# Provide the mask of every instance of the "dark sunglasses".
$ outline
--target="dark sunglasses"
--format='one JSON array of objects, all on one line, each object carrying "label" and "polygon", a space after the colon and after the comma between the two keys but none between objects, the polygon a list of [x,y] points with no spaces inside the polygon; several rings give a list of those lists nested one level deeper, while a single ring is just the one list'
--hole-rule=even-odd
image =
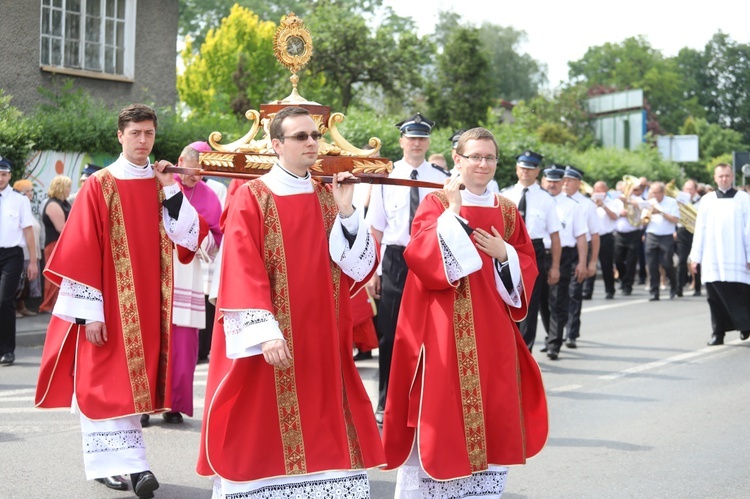
[{"label": "dark sunglasses", "polygon": [[322,134],[319,132],[314,132],[310,133],[304,132],[300,132],[293,135],[281,137],[284,139],[293,139],[302,142],[306,141],[310,138],[316,141],[318,141],[322,138]]}]

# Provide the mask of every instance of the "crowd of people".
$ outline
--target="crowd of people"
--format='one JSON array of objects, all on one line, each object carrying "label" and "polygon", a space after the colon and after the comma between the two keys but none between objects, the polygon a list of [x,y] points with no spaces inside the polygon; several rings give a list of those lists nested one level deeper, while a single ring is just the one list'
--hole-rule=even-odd
[{"label": "crowd of people", "polygon": [[[716,166],[716,191],[701,196],[696,182],[686,181],[679,199],[669,195],[663,182],[629,178],[611,189],[599,179],[589,191],[582,169],[552,162],[528,149],[515,158],[518,183],[500,191],[495,181],[499,150],[494,134],[482,127],[456,131],[451,140],[452,171],[428,154],[433,122],[418,112],[397,124],[403,155],[389,175],[403,185],[354,186],[351,172],[335,173],[330,184],[314,181],[309,169],[317,162],[321,131],[306,108],[290,105],[276,112],[267,129],[277,160],[268,173],[254,180],[236,179],[225,189],[196,174],[199,154],[212,151],[205,141],[186,145],[176,164],[186,169],[177,174],[166,171],[173,163],[149,160],[157,131],[157,115],[150,107],[136,103],[119,112],[117,134],[123,153],[112,165],[91,173],[76,195],[72,211],[56,200],[48,215],[54,248],[45,264],[44,276],[59,292],[54,301],[39,374],[35,405],[41,408],[71,407],[80,417],[86,478],[149,499],[160,486],[146,457],[142,430],[156,413],[169,425],[191,416],[195,364],[209,360],[197,473],[213,480],[213,497],[369,497],[368,468],[397,469],[396,498],[501,497],[510,465],[519,465],[542,450],[548,437],[547,403],[540,370],[532,354],[540,315],[546,334],[541,352],[558,361],[563,347],[579,348],[582,301],[592,298],[600,271],[606,300],[632,293],[637,277],[655,302],[664,286],[673,300],[705,284],[712,320],[711,344],[721,344],[727,331],[739,330],[742,340],[750,337],[750,195],[734,188],[731,166]],[[29,280],[37,276],[37,262],[23,263],[22,238],[34,255],[32,224],[23,213],[14,234],[19,251],[0,249],[0,264],[13,257],[16,290],[24,264]],[[371,402],[354,362],[372,357],[378,349],[379,399]],[[5,203],[4,175],[0,167],[0,202]],[[686,206],[693,207],[694,220],[682,216]],[[23,210],[28,198],[11,198]],[[63,200],[70,194],[64,187],[56,196]]]}]

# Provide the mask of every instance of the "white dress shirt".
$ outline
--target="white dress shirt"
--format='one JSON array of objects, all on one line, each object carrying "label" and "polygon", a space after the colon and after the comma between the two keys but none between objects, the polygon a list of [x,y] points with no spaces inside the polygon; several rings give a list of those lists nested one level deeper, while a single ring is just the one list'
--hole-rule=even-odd
[{"label": "white dress shirt", "polygon": [[[530,239],[538,239],[549,238],[550,234],[560,231],[562,227],[557,212],[556,203],[553,196],[548,192],[541,188],[539,184],[535,183],[528,187],[526,195],[526,206],[525,223]],[[518,207],[523,193],[524,186],[518,183],[502,191],[502,195],[509,199]]]},{"label": "white dress shirt", "polygon": [[[410,188],[392,185],[373,185],[367,214],[365,220],[370,227],[383,233],[381,243],[383,247],[389,245],[406,246],[410,239]],[[447,172],[435,167],[425,160],[417,169],[417,180],[433,182],[442,185],[449,176]],[[409,179],[411,173],[414,168],[402,159],[396,162],[389,178]],[[438,189],[426,188],[419,188],[419,198],[421,202],[427,194]]]},{"label": "white dress shirt", "polygon": [[[576,247],[577,243],[577,237],[587,233],[586,222],[583,215],[583,211],[577,202],[563,193],[561,193],[554,197],[557,213],[561,224],[560,239],[561,247]],[[546,249],[551,249],[551,242],[550,238],[545,238],[544,243]]]},{"label": "white dress shirt", "polygon": [[[660,213],[653,213],[650,218],[646,231],[648,233],[660,236],[671,235],[676,231],[676,223],[670,222]],[[679,206],[674,198],[665,195],[661,202],[658,203],[659,209],[663,212],[678,218],[679,220],[680,214]]]},{"label": "white dress shirt", "polygon": [[2,191],[0,191],[0,248],[10,248],[22,246],[24,239],[23,229],[32,226],[33,222],[33,216],[28,197],[13,190],[9,185]]}]

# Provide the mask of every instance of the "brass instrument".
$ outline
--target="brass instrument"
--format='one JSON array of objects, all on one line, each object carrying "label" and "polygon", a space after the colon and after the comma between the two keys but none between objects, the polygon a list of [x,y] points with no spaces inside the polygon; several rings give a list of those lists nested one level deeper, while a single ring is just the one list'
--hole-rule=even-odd
[{"label": "brass instrument", "polygon": [[580,182],[579,191],[582,194],[586,196],[591,197],[594,191],[593,187],[585,181],[581,180]]},{"label": "brass instrument", "polygon": [[626,217],[631,226],[638,227],[645,225],[647,221],[644,223],[643,217],[641,215],[641,210],[630,202],[630,198],[635,187],[639,186],[639,181],[638,177],[626,174],[622,179],[624,184],[623,191],[624,203],[626,211]]},{"label": "brass instrument", "polygon": [[[691,234],[694,233],[697,215],[697,211],[694,205],[688,203],[684,203],[677,200],[680,212],[680,222]],[[673,179],[665,185],[665,195],[678,199],[677,198],[679,191],[675,185],[675,180]]]}]

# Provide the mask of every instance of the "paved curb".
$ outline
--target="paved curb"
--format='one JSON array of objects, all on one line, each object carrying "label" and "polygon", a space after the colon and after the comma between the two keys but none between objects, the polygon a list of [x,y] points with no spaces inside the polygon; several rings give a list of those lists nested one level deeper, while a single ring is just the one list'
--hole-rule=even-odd
[{"label": "paved curb", "polygon": [[30,347],[43,346],[51,314],[39,314],[35,316],[19,318],[16,319],[16,345],[22,347]]}]

